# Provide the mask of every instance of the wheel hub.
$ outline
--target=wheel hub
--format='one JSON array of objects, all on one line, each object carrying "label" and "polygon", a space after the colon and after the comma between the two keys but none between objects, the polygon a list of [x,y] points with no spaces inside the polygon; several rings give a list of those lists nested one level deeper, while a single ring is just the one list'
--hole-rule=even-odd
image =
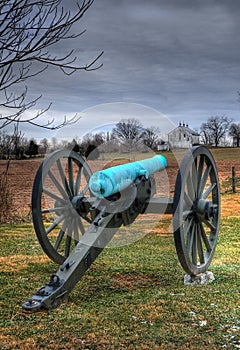
[{"label": "wheel hub", "polygon": [[90,210],[91,204],[87,198],[83,196],[74,196],[71,200],[71,205],[72,209],[78,213],[81,217],[85,218],[89,212]]},{"label": "wheel hub", "polygon": [[197,199],[196,202],[195,206],[195,210],[196,214],[198,214],[205,218],[205,219],[209,220],[215,215],[216,211],[216,210],[212,202],[204,200],[205,199]]}]

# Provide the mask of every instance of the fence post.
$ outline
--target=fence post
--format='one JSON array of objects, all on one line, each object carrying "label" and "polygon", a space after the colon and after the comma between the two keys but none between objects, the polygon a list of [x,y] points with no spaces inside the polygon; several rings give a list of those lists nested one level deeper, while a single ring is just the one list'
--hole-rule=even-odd
[{"label": "fence post", "polygon": [[235,193],[236,193],[236,177],[235,168],[233,165],[232,170],[232,192]]}]

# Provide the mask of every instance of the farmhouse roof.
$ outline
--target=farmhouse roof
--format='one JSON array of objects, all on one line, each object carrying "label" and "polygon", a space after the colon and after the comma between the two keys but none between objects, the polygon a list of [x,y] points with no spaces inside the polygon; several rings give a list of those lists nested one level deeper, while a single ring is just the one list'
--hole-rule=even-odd
[{"label": "farmhouse roof", "polygon": [[169,132],[170,135],[173,131],[179,129],[180,127],[182,131],[185,131],[195,136],[200,136],[200,134],[199,133],[195,131],[190,128],[189,128],[188,124],[182,123],[180,122],[178,126]]}]

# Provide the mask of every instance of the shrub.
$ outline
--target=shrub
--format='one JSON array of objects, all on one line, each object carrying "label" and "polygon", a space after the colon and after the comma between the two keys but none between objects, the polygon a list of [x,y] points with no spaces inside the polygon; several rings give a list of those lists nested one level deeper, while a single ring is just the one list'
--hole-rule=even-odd
[{"label": "shrub", "polygon": [[8,175],[10,163],[9,159],[6,164],[6,169],[1,173],[0,174],[0,223],[6,222],[10,216],[11,212],[12,202],[12,198],[11,191],[8,180]]}]

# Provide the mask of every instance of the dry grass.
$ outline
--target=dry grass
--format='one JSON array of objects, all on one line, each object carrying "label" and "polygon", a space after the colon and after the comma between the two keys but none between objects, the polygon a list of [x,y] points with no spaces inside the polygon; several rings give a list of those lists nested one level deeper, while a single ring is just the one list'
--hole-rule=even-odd
[{"label": "dry grass", "polygon": [[240,284],[239,218],[229,217],[222,220],[220,239],[211,269],[217,280],[210,285],[198,287],[184,287],[183,282],[183,272],[177,260],[172,236],[166,231],[170,224],[167,217],[162,228],[162,234],[149,233],[132,245],[105,250],[69,296],[68,303],[51,312],[43,311],[39,313],[29,314],[22,311],[21,304],[38,288],[46,283],[50,275],[58,268],[44,256],[38,245],[31,224],[2,226],[0,230],[0,279],[1,289],[0,348],[4,350],[47,349],[144,349],[217,350],[222,348],[229,349],[238,349],[240,345],[240,312],[238,300]]}]

